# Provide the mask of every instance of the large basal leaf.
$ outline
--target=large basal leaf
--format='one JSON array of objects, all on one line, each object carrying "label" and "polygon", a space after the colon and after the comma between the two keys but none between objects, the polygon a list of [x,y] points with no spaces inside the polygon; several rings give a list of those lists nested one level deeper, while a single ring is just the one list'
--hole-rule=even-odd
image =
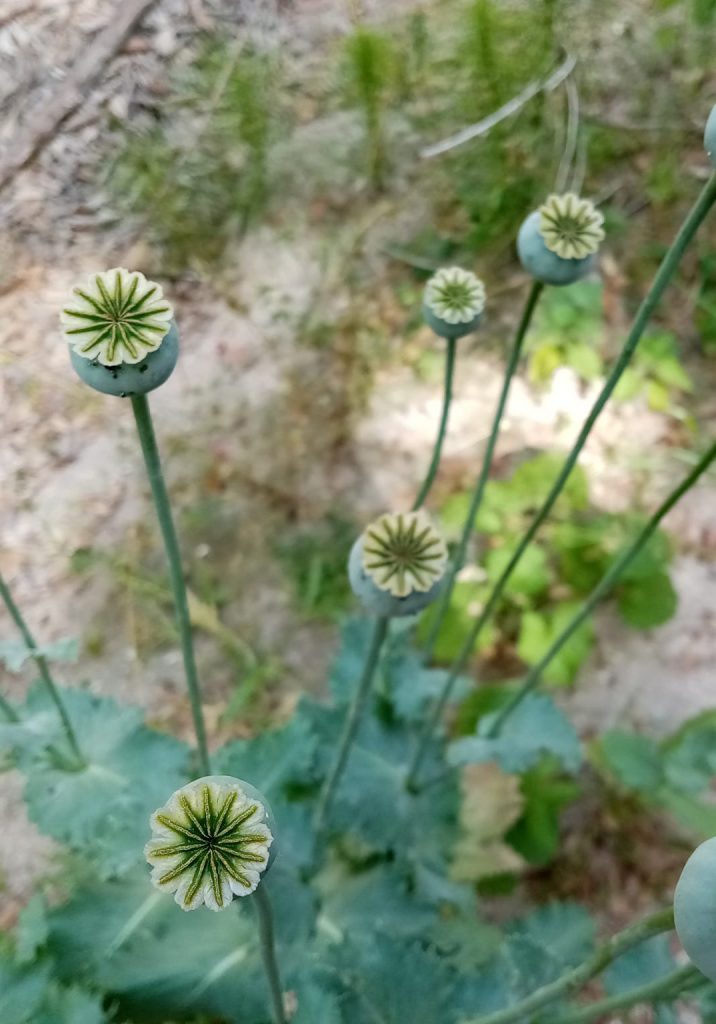
[{"label": "large basal leaf", "polygon": [[[431,704],[441,695],[448,675],[448,671],[428,668],[424,665],[422,656],[418,652],[403,647],[390,653],[385,659],[384,668],[385,693],[397,717],[406,722],[420,722]],[[466,678],[458,678],[453,685],[451,693],[451,702],[458,702],[464,698],[472,687],[472,681]]]},{"label": "large basal leaf", "polygon": [[496,761],[505,772],[521,773],[536,765],[544,755],[551,755],[569,772],[575,773],[581,765],[582,755],[579,737],[570,721],[549,696],[542,694],[529,694],[510,715],[496,738],[487,738],[487,734],[497,714],[488,714],[478,721],[477,736],[461,738],[449,746],[448,760],[455,765]]},{"label": "large basal leaf", "polygon": [[463,1015],[454,998],[455,974],[444,961],[415,944],[411,945],[379,935],[356,936],[331,952],[330,966],[344,993],[342,1001],[345,1024],[454,1024]]},{"label": "large basal leaf", "polygon": [[321,907],[317,920],[318,936],[329,943],[341,942],[353,937],[377,932],[383,935],[404,938],[416,938],[426,935],[435,924],[438,916],[438,908],[423,897],[409,893],[409,880],[404,870],[394,864],[382,865],[354,874],[348,873],[344,865],[337,861],[319,875],[316,883],[321,896]]},{"label": "large basal leaf", "polygon": [[33,1024],[45,998],[50,980],[50,969],[49,964],[24,966],[16,963],[7,955],[0,955],[0,1021],[4,1024]]},{"label": "large basal leaf", "polygon": [[27,661],[37,656],[43,656],[47,661],[68,662],[76,661],[78,656],[78,645],[76,640],[72,638],[67,638],[34,648],[30,648],[21,640],[0,641],[0,661],[4,662],[8,672],[19,672]]},{"label": "large basal leaf", "polygon": [[342,704],[348,703],[351,699],[361,675],[375,625],[375,621],[367,617],[350,617],[343,622],[340,633],[340,645],[329,671],[329,682],[331,693],[337,703]]},{"label": "large basal leaf", "polygon": [[[371,716],[366,716],[359,727],[344,774],[338,787],[328,823],[329,829],[353,836],[373,850],[393,850],[397,855],[423,861],[440,862],[448,855],[450,839],[457,808],[457,788],[454,780],[448,778],[438,784],[426,787],[418,796],[411,795],[406,788],[407,766],[415,748],[416,735],[397,725],[390,726]],[[299,713],[310,716],[320,743],[319,761],[323,775],[331,770],[345,712],[341,709],[328,708],[304,699]],[[423,765],[425,780],[445,773],[445,766],[435,746],[431,747]]]},{"label": "large basal leaf", "polygon": [[576,903],[551,903],[532,912],[512,924],[509,930],[511,936],[522,936],[549,950],[550,956],[558,962],[561,970],[574,967],[587,957],[593,949],[595,938],[595,923],[586,908]]},{"label": "large basal leaf", "polygon": [[252,739],[232,741],[221,748],[211,757],[215,772],[230,775],[249,782],[261,791],[269,801],[286,796],[291,790],[315,783],[316,779],[316,757],[318,742],[313,730],[312,723],[301,714],[299,710],[283,728],[266,732]]},{"label": "large basal leaf", "polygon": [[43,897],[39,894],[35,894],[23,909],[20,914],[16,932],[16,961],[22,965],[32,963],[36,958],[39,951],[46,943],[49,933],[45,903]]},{"label": "large basal leaf", "polygon": [[[186,914],[171,898],[151,888],[148,869],[140,869],[120,881],[90,884],[78,891],[70,903],[52,913],[50,946],[62,976],[85,979],[118,999],[123,1014],[138,1022],[163,1022],[206,1014],[234,1024],[268,1024],[270,1016],[254,912],[250,898],[239,900],[221,914],[203,910]],[[300,977],[304,962],[310,962],[309,938],[313,927],[316,906],[310,891],[276,863],[263,882],[273,906],[278,953],[286,988],[291,988],[294,977]]]},{"label": "large basal leaf", "polygon": [[[79,851],[106,877],[125,871],[141,859],[143,846],[149,835],[149,815],[186,781],[189,756],[188,746],[174,738],[145,727],[140,710],[78,690],[63,690],[62,694],[87,764],[79,771],[62,770],[52,763],[51,758],[25,754],[19,758],[19,765],[26,775],[25,797],[30,817],[43,832]],[[30,716],[42,714],[48,699],[44,692],[35,687],[27,700]]]}]

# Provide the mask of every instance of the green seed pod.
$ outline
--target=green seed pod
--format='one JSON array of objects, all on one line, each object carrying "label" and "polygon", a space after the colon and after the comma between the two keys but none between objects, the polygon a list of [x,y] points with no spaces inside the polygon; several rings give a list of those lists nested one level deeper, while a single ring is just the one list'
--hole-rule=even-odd
[{"label": "green seed pod", "polygon": [[203,905],[215,911],[227,908],[234,898],[249,895],[255,890],[274,859],[275,849],[269,851],[274,841],[275,823],[270,809],[263,795],[249,783],[227,776],[207,776],[182,787],[171,796],[165,805],[152,815],[150,821],[153,836],[144,849],[145,856],[152,868],[151,880],[159,890],[174,894],[175,901],[184,910],[193,910]]},{"label": "green seed pod", "polygon": [[446,543],[425,511],[419,511],[384,515],[370,524],[353,545],[348,563],[349,579],[353,590],[368,612],[383,617],[399,617],[417,614],[437,597],[443,585],[448,556]]},{"label": "green seed pod", "polygon": [[525,270],[538,280],[548,284],[559,286],[570,284],[586,275],[593,268],[595,255],[604,236],[602,216],[588,200],[581,199],[570,192],[562,196],[553,195],[536,211],[529,215],[523,223],[518,233],[517,248],[520,261]]},{"label": "green seed pod", "polygon": [[60,317],[63,334],[69,345],[72,365],[82,380],[100,392],[122,397],[148,393],[164,382],[174,369],[178,356],[178,333],[171,307],[164,298],[160,286],[148,280],[140,272],[130,272],[123,268],[115,268],[90,276],[86,285],[75,287]]},{"label": "green seed pod", "polygon": [[486,299],[485,289],[481,280],[474,274],[457,267],[440,269],[428,282],[425,289],[423,301],[423,317],[426,322],[438,336],[451,340],[456,340],[476,330],[481,321]]},{"label": "green seed pod", "polygon": [[714,105],[707,120],[705,129],[704,140],[705,148],[708,156],[713,166],[716,167],[716,105]]},{"label": "green seed pod", "polygon": [[674,898],[674,912],[676,931],[685,950],[697,968],[712,981],[716,983],[716,838],[711,838],[703,843],[692,853],[683,870],[676,887]]}]

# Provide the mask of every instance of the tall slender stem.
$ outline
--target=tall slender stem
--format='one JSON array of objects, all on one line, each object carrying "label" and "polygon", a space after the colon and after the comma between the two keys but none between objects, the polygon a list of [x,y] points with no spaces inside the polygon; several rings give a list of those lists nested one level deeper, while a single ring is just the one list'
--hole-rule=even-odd
[{"label": "tall slender stem", "polygon": [[465,1024],[526,1024],[538,1010],[582,987],[624,953],[635,946],[656,935],[672,930],[674,926],[673,907],[668,907],[628,927],[598,946],[594,953],[583,962],[554,981],[543,986],[521,1001],[500,1011],[472,1019]]},{"label": "tall slender stem", "polygon": [[710,178],[684,222],[662,262],[651,286],[637,313],[629,335],[564,464],[548,495],[494,586],[482,612],[475,621],[449,673],[440,696],[427,721],[414,762],[414,771],[410,778],[411,788],[415,787],[415,777],[431,738],[437,727],[456,681],[467,665],[481,632],[493,613],[516,566],[542,524],[548,516],[568,479],[595,423],[608,401],[637,346],[653,312],[672,278],[687,247],[716,200],[716,173]]},{"label": "tall slender stem", "polygon": [[156,512],[166,551],[184,664],[202,773],[208,776],[211,772],[199,683],[194,653],[191,622],[178,542],[172,516],[170,503],[162,471],[149,405],[145,395],[136,395],[131,398],[134,415]]},{"label": "tall slender stem", "polygon": [[557,1018],[553,1024],[586,1024],[610,1015],[615,1011],[625,1010],[637,1005],[677,997],[694,983],[703,980],[703,976],[694,966],[689,964],[678,968],[662,977],[626,991],[594,1002]]},{"label": "tall slender stem", "polygon": [[286,1024],[287,1019],[285,1014],[281,983],[276,956],[274,936],[273,919],[270,901],[264,886],[261,882],[253,894],[253,903],[256,911],[263,963],[271,1000],[274,1024]]},{"label": "tall slender stem", "polygon": [[334,765],[322,788],[314,819],[314,830],[317,835],[321,832],[341,778],[346,766],[365,703],[369,695],[390,621],[388,617],[379,617],[375,623],[370,646],[361,677],[345,719]]},{"label": "tall slender stem", "polygon": [[[58,688],[52,677],[46,658],[39,652],[36,642],[15,601],[4,578],[0,574],[0,595],[37,667],[42,681],[48,693],[56,708],[69,744],[73,754],[79,764],[84,765],[85,761],[82,755],[77,738],[68,713]],[[20,716],[3,700],[1,704],[3,710],[13,721],[18,721]]]},{"label": "tall slender stem", "polygon": [[460,540],[453,559],[425,645],[425,660],[429,661],[432,657],[438,636],[448,610],[457,575],[464,564],[470,539],[475,528],[475,524],[491,469],[502,420],[506,406],[512,381],[520,359],[524,343],[534,311],[544,287],[541,282],[534,282],[531,289],[520,321],[504,376],[501,390],[484,454],[481,468],[472,497]]},{"label": "tall slender stem", "polygon": [[609,592],[627,567],[634,560],[656,530],[661,521],[680,499],[694,484],[716,458],[716,443],[713,443],[689,473],[657,509],[634,540],[613,563],[581,607],[541,658],[530,670],[523,684],[496,716],[488,733],[492,737],[497,735],[507,719],[524,699],[538,684],[544,670],[597,605]]},{"label": "tall slender stem", "polygon": [[448,421],[451,402],[456,354],[456,339],[452,338],[447,340],[447,349],[446,353],[443,402],[441,418],[431,460],[427,474],[423,482],[413,505],[414,510],[420,508],[426,499],[434,481],[439,465]]}]

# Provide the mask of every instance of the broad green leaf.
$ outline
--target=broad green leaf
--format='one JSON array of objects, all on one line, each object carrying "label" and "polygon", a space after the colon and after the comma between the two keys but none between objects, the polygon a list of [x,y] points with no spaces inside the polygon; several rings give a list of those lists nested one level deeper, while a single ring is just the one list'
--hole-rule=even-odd
[{"label": "broad green leaf", "polygon": [[439,909],[423,898],[410,895],[408,874],[395,864],[381,865],[350,875],[343,864],[335,862],[318,876],[316,884],[321,897],[321,907],[316,924],[318,936],[330,943],[342,942],[356,935],[373,933],[406,939],[423,937],[435,925]]},{"label": "broad green leaf", "polygon": [[[26,775],[25,797],[30,817],[43,832],[81,852],[107,877],[125,871],[139,861],[149,833],[149,815],[187,780],[189,752],[185,744],[170,736],[147,728],[140,710],[76,690],[63,690],[62,695],[79,739],[86,766],[78,771],[63,771],[46,758],[23,756],[19,765]],[[27,698],[30,715],[46,707],[48,697],[36,686]]]},{"label": "broad green leaf", "polygon": [[617,605],[622,618],[632,627],[643,629],[653,628],[667,622],[675,614],[678,603],[678,597],[668,574],[661,572],[648,577],[625,583],[619,587]]},{"label": "broad green leaf", "polygon": [[450,762],[457,765],[496,761],[505,772],[521,773],[536,765],[546,753],[556,758],[566,771],[574,773],[579,769],[582,757],[579,738],[570,721],[549,696],[542,694],[529,694],[507,719],[497,738],[487,738],[486,734],[495,718],[495,714],[486,716],[478,722],[478,735],[457,740],[450,745],[448,755]]},{"label": "broad green leaf", "polygon": [[[551,578],[546,552],[538,543],[530,543],[510,577],[505,589],[505,593],[514,596],[536,597],[545,591],[550,584]],[[493,584],[499,579],[514,553],[512,545],[490,550],[485,558],[485,567],[489,581]]]},{"label": "broad green leaf", "polygon": [[[428,707],[440,696],[448,675],[448,671],[426,667],[420,654],[405,648],[401,648],[388,655],[384,662],[383,671],[387,697],[397,717],[407,722],[420,722]],[[451,700],[456,703],[463,699],[472,688],[472,680],[465,678],[459,678],[451,690]]]},{"label": "broad green leaf", "polygon": [[348,703],[351,699],[362,673],[375,624],[373,619],[366,617],[353,617],[347,619],[341,627],[339,650],[330,667],[329,680],[331,692],[337,703]]},{"label": "broad green leaf", "polygon": [[75,986],[65,988],[54,983],[49,986],[43,1005],[34,1019],[32,1024],[108,1024],[109,1019],[102,1007],[102,997],[87,992]]},{"label": "broad green leaf", "polygon": [[76,640],[72,638],[67,638],[48,644],[40,645],[34,650],[30,648],[21,640],[15,640],[0,642],[0,661],[4,661],[6,668],[11,672],[19,672],[27,661],[38,655],[45,657],[48,661],[69,662],[76,661],[78,656],[78,645]]},{"label": "broad green leaf", "polygon": [[409,945],[381,935],[357,935],[333,952],[332,959],[344,990],[343,1004],[345,1020],[353,1024],[455,1024],[463,1014],[454,999],[455,973],[439,958],[417,945]]},{"label": "broad green leaf", "polygon": [[232,741],[221,748],[213,755],[212,760],[215,772],[241,778],[255,786],[271,801],[290,792],[292,788],[300,788],[316,781],[317,741],[310,722],[298,712],[284,727],[263,733],[253,739]]},{"label": "broad green leaf", "polygon": [[716,721],[713,712],[707,712],[684,724],[675,736],[663,745],[662,752],[665,776],[669,785],[682,792],[697,794],[707,789],[716,775]]},{"label": "broad green leaf", "polygon": [[[450,663],[462,649],[478,615],[482,609],[487,587],[468,581],[458,581],[454,587],[448,611],[443,620],[434,648],[433,655],[435,660],[442,663]],[[476,641],[474,649],[479,652],[489,649],[495,641],[497,634],[494,624],[488,623]],[[437,610],[437,605],[431,605],[421,618],[418,627],[418,637],[423,642],[430,632]]]},{"label": "broad green leaf", "polygon": [[39,951],[46,943],[48,936],[48,926],[44,898],[37,893],[21,911],[17,928],[16,947],[16,961],[22,965],[30,963],[35,960]]},{"label": "broad green leaf", "polygon": [[[398,724],[388,725],[371,716],[365,716],[358,730],[344,774],[337,792],[328,824],[329,828],[353,837],[373,849],[392,850],[399,856],[425,860],[447,856],[448,844],[444,833],[451,825],[457,810],[457,789],[453,778],[427,788],[416,797],[406,790],[407,766],[415,748],[416,735]],[[327,772],[334,762],[336,739],[340,734],[344,713],[342,709],[325,708],[304,698],[298,712],[310,716],[321,742],[322,771]],[[438,757],[438,744],[429,749],[423,767],[424,779],[445,773],[445,763]]]},{"label": "broad green leaf", "polygon": [[[527,611],[522,617],[517,647],[520,657],[529,665],[537,664],[561,635],[582,606],[576,602],[563,602],[546,611]],[[591,621],[587,620],[579,626],[548,664],[543,673],[544,680],[555,685],[568,685],[573,682],[579,670],[592,648],[594,639],[594,630]]]},{"label": "broad green leaf", "polygon": [[510,936],[519,936],[530,939],[537,945],[549,950],[550,956],[558,962],[561,971],[575,966],[585,959],[593,949],[595,937],[595,923],[587,909],[577,903],[551,903],[534,911],[510,926],[509,932]]},{"label": "broad green leaf", "polygon": [[630,733],[620,730],[613,730],[603,734],[593,747],[594,758],[599,766],[606,771],[624,788],[651,795],[655,794],[664,781],[664,768],[662,756],[657,744],[649,738],[635,733]]},{"label": "broad green leaf", "polygon": [[644,380],[639,371],[631,367],[627,367],[622,374],[613,392],[613,399],[618,402],[632,400],[640,394],[644,385]]},{"label": "broad green leaf", "polygon": [[[244,898],[223,913],[183,912],[170,897],[152,888],[146,866],[118,881],[83,885],[68,904],[50,913],[51,946],[61,977],[80,978],[113,995],[120,1003],[120,1019],[130,1018],[140,1024],[203,1014],[236,1024],[267,1024],[269,1012],[252,900]],[[310,892],[276,862],[261,884],[265,886],[274,909],[278,955],[284,969],[287,988],[307,954],[316,906]]]},{"label": "broad green leaf", "polygon": [[603,373],[603,361],[597,350],[590,343],[574,342],[569,345],[566,354],[566,363],[574,370],[576,374],[584,380],[589,381],[596,379]]},{"label": "broad green leaf", "polygon": [[633,948],[614,961],[606,970],[603,977],[605,988],[609,995],[616,995],[656,980],[674,971],[677,965],[671,952],[669,935],[657,935]]},{"label": "broad green leaf", "polygon": [[548,864],[558,851],[560,842],[560,826],[561,814],[565,807],[574,801],[580,792],[580,787],[572,780],[564,777],[559,766],[549,758],[522,775],[520,781],[520,789],[524,802],[524,809],[521,817],[509,831],[505,837],[513,849],[531,864],[541,866]]},{"label": "broad green leaf", "polygon": [[46,994],[50,979],[50,965],[46,964],[24,966],[14,963],[8,956],[0,955],[0,1019],[3,1024],[34,1024],[36,1018]]}]

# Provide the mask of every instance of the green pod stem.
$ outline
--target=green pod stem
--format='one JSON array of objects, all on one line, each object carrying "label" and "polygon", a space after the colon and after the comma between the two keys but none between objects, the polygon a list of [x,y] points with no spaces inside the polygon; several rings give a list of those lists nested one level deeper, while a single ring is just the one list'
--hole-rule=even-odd
[{"label": "green pod stem", "polygon": [[713,443],[692,470],[670,494],[651,517],[630,546],[616,559],[579,610],[552,644],[537,664],[533,666],[521,687],[496,716],[488,733],[490,737],[496,736],[517,707],[538,684],[545,669],[579,627],[589,616],[595,607],[612,589],[625,570],[634,560],[652,536],[663,519],[713,462],[716,457],[716,443]]},{"label": "green pod stem", "polygon": [[467,665],[482,630],[491,617],[515,568],[560,495],[596,422],[607,403],[632,356],[655,309],[675,272],[686,249],[716,201],[716,173],[710,178],[682,225],[660,266],[649,290],[638,311],[624,346],[580,431],[578,437],[548,495],[495,584],[485,606],[473,625],[449,673],[440,696],[427,720],[408,778],[408,786],[414,789],[418,771],[431,738],[437,728],[456,681]]},{"label": "green pod stem", "polygon": [[259,885],[251,897],[256,912],[262,959],[271,1001],[274,1024],[287,1024],[275,946],[273,918],[269,896],[263,884]]},{"label": "green pod stem", "polygon": [[[0,595],[12,619],[19,631],[38,669],[40,676],[49,696],[56,708],[73,755],[78,766],[84,766],[85,761],[82,755],[75,731],[59,690],[50,672],[46,658],[38,652],[37,644],[19,608],[15,602],[4,578],[0,574]],[[3,698],[0,703],[3,711],[11,721],[19,721],[20,717]]]},{"label": "green pod stem", "polygon": [[544,287],[541,282],[535,281],[532,286],[519,324],[504,377],[502,387],[485,451],[481,469],[473,493],[461,537],[439,599],[439,603],[426,641],[424,656],[426,661],[431,660],[439,633],[448,610],[457,576],[465,561],[470,538],[475,528],[476,519],[479,512],[492,465],[500,428],[513,378],[519,363],[525,339],[536,307]]},{"label": "green pod stem", "polygon": [[367,655],[362,674],[346,716],[333,767],[322,787],[314,818],[314,829],[317,836],[322,832],[336,792],[345,769],[366,702],[370,693],[384,643],[387,636],[390,618],[383,616],[376,619],[370,646]]},{"label": "green pod stem", "polygon": [[673,908],[668,907],[628,927],[604,942],[581,964],[564,974],[558,979],[543,986],[524,999],[503,1010],[466,1021],[465,1024],[526,1024],[544,1007],[578,990],[603,971],[622,954],[652,937],[674,929]]},{"label": "green pod stem", "polygon": [[618,994],[594,1002],[557,1018],[553,1024],[587,1024],[610,1016],[616,1011],[622,1011],[641,1004],[646,1004],[675,998],[703,980],[699,971],[691,965],[686,965],[675,970],[660,978]]},{"label": "green pod stem", "polygon": [[452,393],[456,355],[457,338],[451,337],[446,341],[447,346],[445,364],[444,390],[441,417],[438,430],[428,471],[413,505],[413,510],[419,509],[424,503],[433,485],[440,463],[443,445],[447,429]]},{"label": "green pod stem", "polygon": [[146,395],[135,395],[130,398],[156,512],[166,551],[182,652],[202,775],[212,775],[201,700],[201,694],[194,652],[191,622],[178,542],[172,515],[170,502],[164,479],[149,406]]}]

